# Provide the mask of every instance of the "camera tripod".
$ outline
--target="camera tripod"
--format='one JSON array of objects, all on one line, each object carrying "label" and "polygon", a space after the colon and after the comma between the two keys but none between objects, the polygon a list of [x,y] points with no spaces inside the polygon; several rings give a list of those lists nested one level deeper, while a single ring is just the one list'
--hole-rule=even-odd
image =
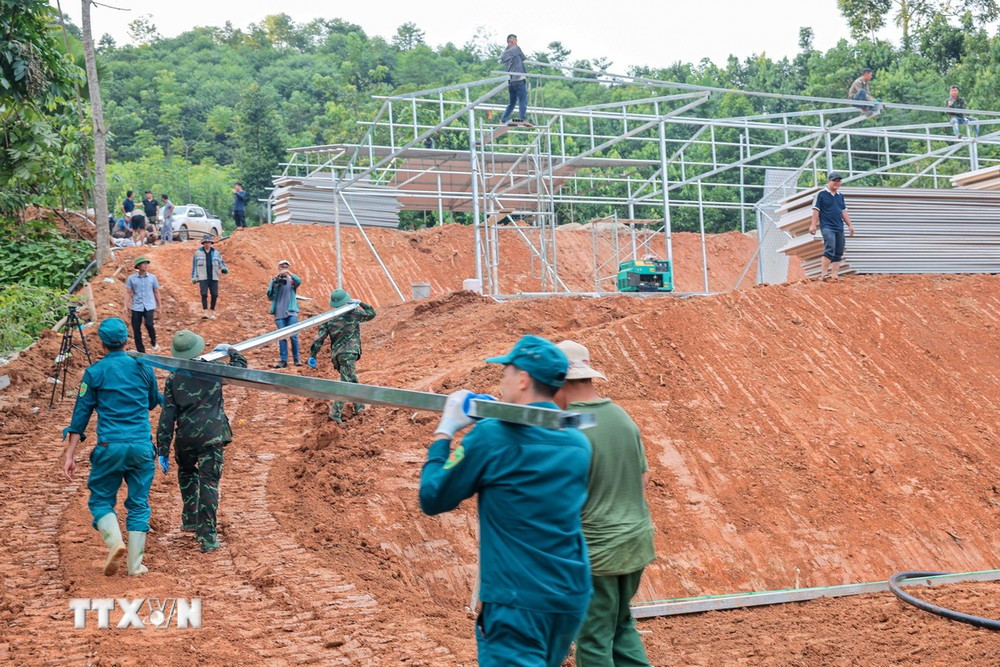
[{"label": "camera tripod", "polygon": [[[55,359],[55,371],[50,380],[53,386],[50,401],[50,408],[54,406],[56,390],[60,382],[59,376],[62,375],[62,383],[61,400],[65,399],[67,377],[69,365],[69,361],[73,354],[73,350],[82,350],[86,356],[88,363],[93,363],[86,340],[81,329],[81,324],[76,312],[78,307],[70,305],[65,324],[65,329],[58,354]],[[79,333],[81,345],[75,344],[73,340],[75,331]]]}]

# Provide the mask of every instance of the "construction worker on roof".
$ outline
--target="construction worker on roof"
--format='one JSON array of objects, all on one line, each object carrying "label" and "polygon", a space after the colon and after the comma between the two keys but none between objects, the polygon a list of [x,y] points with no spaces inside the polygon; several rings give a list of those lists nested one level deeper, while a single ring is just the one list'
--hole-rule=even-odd
[{"label": "construction worker on roof", "polygon": [[[181,531],[194,532],[203,553],[220,548],[216,527],[220,480],[222,472],[225,446],[232,441],[232,432],[224,408],[221,382],[175,373],[170,374],[165,383],[163,409],[160,414],[156,436],[158,461],[164,474],[168,472],[171,441],[175,441],[175,457],[178,467],[178,479],[182,500]],[[203,352],[206,343],[202,337],[188,330],[181,330],[175,335],[171,348],[172,357],[192,360]],[[230,367],[247,368],[247,361],[235,347],[222,344],[214,349],[228,353]]]},{"label": "construction worker on roof", "polygon": [[[360,323],[372,320],[377,314],[371,305],[352,299],[346,291],[338,288],[331,293],[329,305],[333,309],[338,309],[350,303],[356,303],[356,308],[325,323],[321,326],[310,348],[310,357],[307,362],[310,367],[317,368],[316,358],[326,339],[330,338],[331,350],[331,359],[335,369],[340,372],[341,381],[357,383],[356,365],[362,354],[360,332]],[[329,412],[329,419],[338,423],[343,423],[343,401],[332,401]],[[365,404],[353,403],[356,415],[365,409]]]},{"label": "construction worker on roof", "polygon": [[[467,414],[468,390],[451,393],[421,474],[419,496],[421,509],[430,516],[449,511],[477,493],[480,530],[480,598],[483,603],[475,625],[480,667],[508,665],[561,666],[587,610],[592,591],[586,546],[581,527],[581,510],[586,499],[591,445],[577,429],[556,430],[486,419],[477,422],[453,450],[450,445],[457,432],[474,422]],[[565,380],[569,363],[564,353],[545,339],[527,334],[505,355],[485,360],[504,365],[500,388],[503,401],[554,409],[558,408],[551,400]]]},{"label": "construction worker on roof", "polygon": [[89,498],[88,505],[93,517],[93,524],[109,549],[103,572],[106,576],[114,575],[127,551],[114,508],[123,479],[127,487],[126,499],[128,540],[127,549],[128,575],[137,576],[149,571],[142,563],[149,524],[150,510],[148,497],[155,470],[155,454],[150,432],[149,412],[162,402],[153,372],[122,351],[128,339],[128,329],[120,318],[108,318],[99,323],[98,332],[106,356],[85,370],[74,409],[71,423],[63,432],[63,439],[70,438],[63,455],[66,479],[73,481],[76,472],[75,449],[85,438],[85,432],[94,410],[98,413],[96,444],[90,455],[91,467],[88,479]]},{"label": "construction worker on roof", "polygon": [[590,365],[590,354],[586,347],[574,341],[563,341],[557,345],[569,359],[567,381],[555,396],[555,402],[563,409],[595,415],[597,425],[582,432],[593,445],[587,499],[582,511],[583,532],[587,543],[594,594],[576,642],[575,659],[577,667],[618,666],[646,667],[650,665],[629,606],[637,590],[644,570],[655,558],[653,538],[654,528],[644,493],[649,468],[638,426],[621,407],[597,393],[594,380],[607,380],[606,376]]}]

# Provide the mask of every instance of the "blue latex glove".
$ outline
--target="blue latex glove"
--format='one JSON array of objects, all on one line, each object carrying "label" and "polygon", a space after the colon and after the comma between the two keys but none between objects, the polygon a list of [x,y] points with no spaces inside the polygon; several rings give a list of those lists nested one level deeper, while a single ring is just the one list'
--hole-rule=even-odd
[{"label": "blue latex glove", "polygon": [[229,271],[228,268],[222,268],[221,271],[222,274],[228,274]]},{"label": "blue latex glove", "polygon": [[441,421],[435,431],[435,436],[441,435],[450,439],[454,437],[457,432],[474,423],[475,419],[466,413],[466,405],[475,394],[468,390],[463,389],[450,394],[446,402]]},{"label": "blue latex glove", "polygon": [[311,357],[307,360],[307,364],[314,369],[317,368],[317,362],[315,357]]},{"label": "blue latex glove", "polygon": [[167,456],[158,456],[158,461],[162,471],[165,475],[168,471],[169,467],[169,460]]}]

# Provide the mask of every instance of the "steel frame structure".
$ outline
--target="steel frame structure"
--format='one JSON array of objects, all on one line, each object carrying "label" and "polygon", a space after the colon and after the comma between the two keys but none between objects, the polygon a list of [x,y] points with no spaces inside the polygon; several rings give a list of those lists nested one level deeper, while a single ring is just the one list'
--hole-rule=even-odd
[{"label": "steel frame structure", "polygon": [[[540,96],[549,89],[535,86],[530,114],[534,127],[503,127],[495,120],[507,106],[498,98],[507,86],[504,73],[482,80],[379,98],[382,106],[372,119],[358,122],[366,128],[359,143],[293,148],[281,176],[321,178],[333,182],[338,284],[342,283],[339,242],[343,193],[360,184],[386,184],[385,196],[399,197],[403,209],[436,211],[439,224],[459,212],[472,215],[476,274],[485,294],[504,295],[501,246],[512,242],[527,243],[541,293],[570,293],[558,271],[557,224],[572,221],[574,206],[593,205],[605,208],[609,218],[657,220],[636,235],[635,224],[614,226],[611,241],[594,237],[594,292],[604,292],[608,263],[620,261],[622,245],[631,248],[631,259],[650,252],[673,260],[672,237],[678,211],[695,208],[701,241],[704,294],[709,292],[705,230],[706,211],[723,211],[744,232],[756,227],[767,168],[797,168],[796,185],[801,188],[821,183],[827,170],[843,171],[845,184],[950,187],[949,175],[1000,163],[1000,111],[968,110],[979,120],[965,128],[966,136],[953,136],[950,122],[935,122],[953,109],[885,102],[875,122],[846,100],[718,88],[531,62],[543,72],[527,74],[531,80],[603,88],[618,101],[575,107],[546,106]],[[755,115],[725,116],[717,108],[709,114],[695,115],[726,96],[744,96],[793,108]],[[927,122],[887,125],[888,118],[902,111]],[[369,246],[401,299],[402,293],[370,241]]]}]

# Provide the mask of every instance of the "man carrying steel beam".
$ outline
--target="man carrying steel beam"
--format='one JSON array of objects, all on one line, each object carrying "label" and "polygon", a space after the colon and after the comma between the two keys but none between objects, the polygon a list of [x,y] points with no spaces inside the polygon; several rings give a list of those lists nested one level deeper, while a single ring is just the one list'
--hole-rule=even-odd
[{"label": "man carrying steel beam", "polygon": [[854,237],[854,231],[843,195],[838,192],[842,181],[842,175],[837,172],[829,172],[827,187],[817,193],[812,209],[812,218],[809,233],[814,235],[818,229],[821,233],[824,243],[824,250],[821,267],[820,278],[824,280],[829,272],[830,279],[837,279],[840,266],[845,248],[844,224],[846,223],[850,236]]},{"label": "man carrying steel beam", "polygon": [[[517,664],[557,667],[564,659],[586,613],[592,589],[580,513],[586,498],[591,449],[588,439],[576,429],[555,430],[483,418],[452,451],[451,442],[457,432],[473,423],[466,408],[473,393],[463,390],[450,395],[421,475],[419,497],[421,509],[430,516],[455,509],[462,501],[478,493],[480,532],[480,598],[483,604],[475,625],[479,665],[486,667]],[[565,381],[568,368],[567,356],[548,340],[526,334],[507,355],[485,360],[504,365],[500,386],[503,401],[555,409],[552,398]]]},{"label": "man carrying steel beam", "polygon": [[64,473],[69,482],[74,479],[76,468],[74,457],[75,449],[84,438],[89,420],[94,411],[98,413],[97,442],[90,455],[91,466],[87,484],[90,494],[88,505],[93,517],[93,525],[100,533],[108,549],[108,556],[103,571],[106,576],[114,575],[127,551],[114,509],[123,479],[128,487],[126,500],[128,540],[127,561],[128,574],[135,577],[149,570],[142,564],[150,515],[148,496],[155,472],[154,451],[150,436],[149,411],[163,402],[152,369],[140,365],[123,351],[129,332],[120,318],[108,318],[99,323],[98,334],[106,353],[102,359],[85,370],[70,425],[63,431],[63,438],[70,437],[64,455]]},{"label": "man carrying steel beam", "polygon": [[653,539],[654,528],[644,494],[648,465],[639,429],[626,412],[609,399],[600,397],[593,383],[594,379],[607,379],[601,372],[591,367],[587,347],[573,341],[563,341],[557,345],[567,356],[569,363],[566,382],[555,396],[555,402],[564,409],[596,415],[597,425],[583,432],[593,447],[587,499],[582,511],[582,525],[587,544],[594,594],[576,642],[575,657],[577,667],[614,666],[648,667],[650,663],[637,630],[629,605],[637,590],[645,567],[655,559]]},{"label": "man carrying steel beam", "polygon": [[[317,368],[316,356],[321,350],[325,340],[329,337],[331,345],[331,358],[335,369],[340,372],[341,381],[357,383],[356,364],[362,354],[360,331],[360,323],[372,320],[376,315],[375,308],[358,300],[356,309],[333,319],[321,326],[310,348],[309,367]],[[346,291],[338,288],[331,293],[330,308],[337,309],[353,301]],[[332,401],[329,413],[330,420],[344,424],[342,413],[344,401]],[[365,404],[354,403],[355,415],[365,409]]]},{"label": "man carrying steel beam", "polygon": [[[224,408],[221,382],[172,372],[165,382],[163,407],[159,419],[156,438],[159,463],[164,474],[168,472],[171,441],[175,441],[175,459],[178,465],[178,479],[182,501],[181,531],[195,532],[203,553],[219,548],[216,526],[219,481],[221,477],[225,446],[232,441],[232,432]],[[206,344],[202,337],[188,330],[181,330],[175,335],[171,349],[172,356],[181,359],[193,359],[202,353]],[[233,346],[221,345],[215,349],[227,351],[230,360],[228,365],[240,368],[247,368],[247,360]]]}]

